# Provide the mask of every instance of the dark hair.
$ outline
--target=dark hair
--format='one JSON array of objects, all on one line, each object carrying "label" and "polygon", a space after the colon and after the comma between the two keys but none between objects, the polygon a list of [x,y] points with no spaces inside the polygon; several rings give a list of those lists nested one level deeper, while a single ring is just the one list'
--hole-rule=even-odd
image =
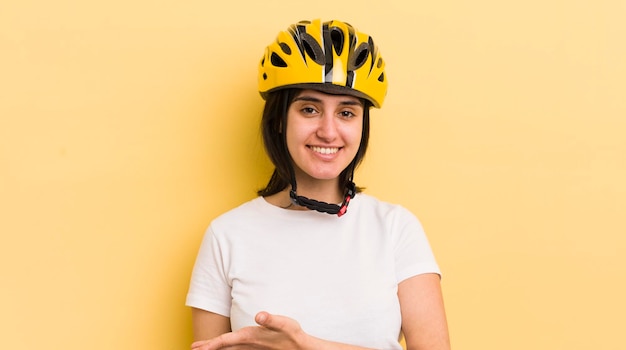
[{"label": "dark hair", "polygon": [[[270,179],[265,187],[256,193],[260,196],[269,196],[279,192],[291,185],[293,164],[286,145],[286,126],[289,107],[301,89],[290,88],[273,91],[267,95],[261,122],[261,133],[266,153],[275,167]],[[352,178],[354,171],[364,158],[368,144],[370,124],[369,119],[369,111],[372,103],[362,98],[363,106],[363,125],[360,146],[352,162],[339,174],[339,188],[343,191]],[[362,190],[357,187],[357,191]]]}]

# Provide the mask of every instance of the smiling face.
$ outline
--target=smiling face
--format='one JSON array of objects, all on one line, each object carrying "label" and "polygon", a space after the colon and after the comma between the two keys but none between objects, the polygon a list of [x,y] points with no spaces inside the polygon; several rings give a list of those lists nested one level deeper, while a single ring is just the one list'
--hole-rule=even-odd
[{"label": "smiling face", "polygon": [[364,106],[360,99],[347,95],[330,95],[314,90],[303,90],[295,98],[288,109],[286,135],[287,147],[294,162],[294,166],[298,182],[319,180],[336,182],[340,174],[352,161],[355,157],[359,148],[362,135]]}]

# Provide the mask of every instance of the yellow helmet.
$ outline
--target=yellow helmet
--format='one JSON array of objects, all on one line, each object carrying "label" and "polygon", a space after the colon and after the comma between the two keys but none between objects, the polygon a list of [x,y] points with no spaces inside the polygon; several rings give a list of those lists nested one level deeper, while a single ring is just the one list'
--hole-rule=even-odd
[{"label": "yellow helmet", "polygon": [[380,108],[386,95],[387,81],[384,70],[385,64],[373,40],[369,35],[357,31],[350,24],[335,20],[322,23],[320,19],[310,21],[302,21],[292,25],[285,31],[279,33],[276,40],[267,47],[259,65],[258,85],[260,94],[264,99],[269,92],[283,88],[295,87],[316,89],[335,94],[348,94],[369,100],[375,107]]}]

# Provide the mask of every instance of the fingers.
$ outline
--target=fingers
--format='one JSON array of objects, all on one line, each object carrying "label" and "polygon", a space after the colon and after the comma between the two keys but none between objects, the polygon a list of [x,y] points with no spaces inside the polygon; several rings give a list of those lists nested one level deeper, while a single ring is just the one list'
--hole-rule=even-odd
[{"label": "fingers", "polygon": [[271,315],[268,313],[264,311],[257,313],[257,315],[255,317],[255,321],[261,326],[263,326],[267,328],[268,319],[269,319]]},{"label": "fingers", "polygon": [[215,338],[208,340],[198,341],[194,342],[191,346],[191,350],[212,350],[223,349],[229,346],[240,344],[235,338],[233,333],[225,333]]},{"label": "fingers", "polygon": [[295,338],[302,334],[302,331],[299,324],[294,320],[285,316],[275,315],[262,311],[255,316],[255,320],[260,327],[245,327],[234,332],[226,333],[212,339],[194,342],[191,346],[191,350],[204,350],[237,349],[241,346],[248,346],[252,345],[262,348],[271,348],[267,345],[288,342],[292,344]]},{"label": "fingers", "polygon": [[197,341],[191,344],[191,350],[196,350],[201,349],[203,345],[207,344],[210,341],[208,340],[205,340],[201,341]]},{"label": "fingers", "polygon": [[255,335],[255,329],[260,329],[260,327],[246,327],[234,332],[224,333],[217,337],[208,340],[196,341],[191,346],[191,350],[209,350],[232,349],[238,348],[243,345],[252,344],[258,335]]},{"label": "fingers", "polygon": [[267,329],[278,332],[286,333],[292,332],[300,328],[298,323],[294,320],[285,316],[275,315],[263,311],[256,314],[255,320],[259,325]]},{"label": "fingers", "polygon": [[256,314],[255,320],[259,325],[270,330],[275,331],[284,331],[285,325],[287,318],[283,316],[273,315],[263,311]]},{"label": "fingers", "polygon": [[216,338],[215,338],[211,340],[206,340],[194,342],[191,346],[191,350],[208,350],[221,349],[227,346],[224,341],[224,340]]}]

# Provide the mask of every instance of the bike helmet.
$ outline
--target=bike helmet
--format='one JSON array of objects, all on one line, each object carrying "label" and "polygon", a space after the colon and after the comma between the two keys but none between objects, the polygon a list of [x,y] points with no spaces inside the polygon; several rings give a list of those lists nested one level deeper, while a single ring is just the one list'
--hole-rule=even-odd
[{"label": "bike helmet", "polygon": [[387,81],[384,70],[385,64],[372,37],[355,29],[350,24],[336,20],[324,22],[318,19],[311,21],[301,21],[292,25],[285,31],[279,33],[276,40],[267,47],[259,65],[258,85],[261,96],[265,99],[267,93],[278,89],[294,87],[315,89],[334,94],[346,94],[366,99],[375,107],[380,108],[386,95]]}]

